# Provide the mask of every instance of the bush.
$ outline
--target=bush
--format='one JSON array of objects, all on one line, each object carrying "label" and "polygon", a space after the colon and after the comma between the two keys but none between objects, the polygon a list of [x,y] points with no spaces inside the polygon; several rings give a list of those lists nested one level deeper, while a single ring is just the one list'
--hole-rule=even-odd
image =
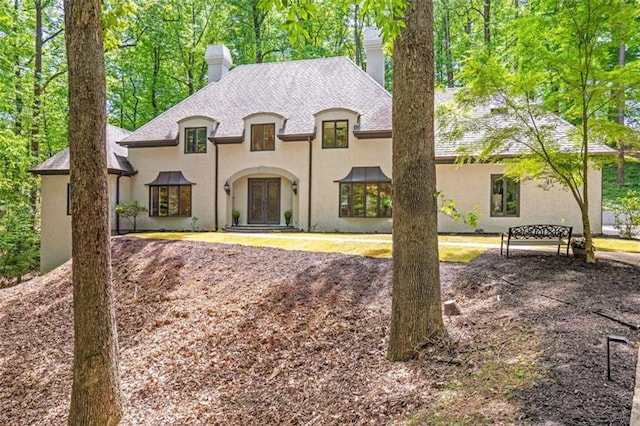
[{"label": "bush", "polygon": [[640,226],[640,196],[634,191],[628,191],[624,197],[618,199],[619,204],[614,207],[614,227],[618,230],[621,237],[630,239],[635,237],[637,234],[637,227]]},{"label": "bush", "polygon": [[147,213],[148,209],[140,204],[135,200],[128,203],[116,205],[115,209],[116,213],[128,220],[132,227],[134,232],[136,232],[136,226],[137,218],[140,214]]}]

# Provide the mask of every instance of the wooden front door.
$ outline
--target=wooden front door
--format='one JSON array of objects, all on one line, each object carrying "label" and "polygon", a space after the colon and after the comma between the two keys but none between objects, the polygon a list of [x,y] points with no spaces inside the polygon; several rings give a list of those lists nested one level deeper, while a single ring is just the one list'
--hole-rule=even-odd
[{"label": "wooden front door", "polygon": [[249,224],[280,224],[280,178],[251,178],[248,180],[249,186],[249,201],[248,212],[249,210],[248,221]]}]

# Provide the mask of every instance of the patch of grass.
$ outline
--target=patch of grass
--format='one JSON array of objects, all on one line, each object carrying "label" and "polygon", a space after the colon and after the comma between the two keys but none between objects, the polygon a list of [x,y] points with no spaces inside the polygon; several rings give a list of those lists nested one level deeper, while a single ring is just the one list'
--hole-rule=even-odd
[{"label": "patch of grass", "polygon": [[[434,395],[434,404],[427,410],[422,410],[405,423],[411,425],[463,425],[494,424],[497,420],[501,424],[517,423],[521,408],[515,398],[518,391],[531,388],[544,372],[538,362],[539,353],[538,340],[531,324],[510,323],[499,333],[487,335],[485,339],[471,343],[456,343],[461,354],[456,355],[463,361],[459,368],[442,366],[447,370],[444,374],[446,382]],[[423,362],[428,363],[433,362],[434,357],[426,356]],[[442,359],[441,348],[435,359]]]},{"label": "patch of grass", "polygon": [[602,184],[603,198],[603,208],[611,210],[618,204],[618,200],[626,195],[628,190],[633,190],[640,193],[640,162],[636,159],[632,157],[627,157],[625,161],[625,185],[619,187],[616,182],[617,176],[617,164],[608,164],[603,167],[602,172],[603,180]]},{"label": "patch of grass", "polygon": [[612,251],[621,252],[636,253],[640,253],[640,240],[631,240],[615,238],[594,238],[594,243],[596,250],[601,251]]},{"label": "patch of grass", "polygon": [[[310,233],[292,234],[288,233],[270,234],[238,234],[219,232],[200,232],[196,233],[184,232],[158,232],[152,233],[132,234],[135,236],[144,238],[189,241],[198,241],[222,244],[236,244],[255,247],[270,247],[291,250],[300,250],[304,251],[338,253],[380,258],[390,258],[392,254],[392,238],[390,234],[336,234]],[[440,236],[439,259],[444,262],[470,262],[489,248],[483,244],[494,244],[499,243],[498,237],[454,236]],[[446,243],[461,243],[482,244],[478,247],[468,246],[447,246]]]}]

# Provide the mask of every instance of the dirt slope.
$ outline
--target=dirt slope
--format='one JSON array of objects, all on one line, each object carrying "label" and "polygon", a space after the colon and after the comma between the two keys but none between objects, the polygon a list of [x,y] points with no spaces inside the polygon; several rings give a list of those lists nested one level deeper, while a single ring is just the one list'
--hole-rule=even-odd
[{"label": "dirt slope", "polygon": [[[569,311],[537,293],[557,288],[563,298],[585,295],[587,304],[609,299],[611,310],[633,320],[638,318],[638,269],[609,262],[588,270],[571,259],[525,255],[507,260],[491,252],[468,265],[441,264],[444,298],[456,297],[465,315],[447,320],[451,340],[423,353],[418,361],[392,364],[384,360],[390,309],[391,261],[382,259],[200,243],[156,241],[115,237],[113,251],[122,380],[126,413],[123,424],[385,424],[410,418],[422,423],[448,422],[429,411],[434,407],[449,416],[446,406],[464,399],[455,415],[474,424],[544,423],[550,421],[571,424],[606,418],[614,424],[624,424],[630,412],[635,354],[633,348],[616,348],[616,374],[625,378],[606,384],[602,379],[602,333],[630,334],[624,326],[573,308]],[[0,292],[0,425],[65,424],[71,383],[72,315],[70,267],[69,263],[44,276]],[[465,388],[468,378],[488,382],[502,373],[484,367],[505,357],[499,371],[510,371],[508,361],[536,380],[536,386],[514,386],[482,393]],[[575,287],[587,276],[600,289],[592,294]],[[569,414],[562,412],[563,392],[573,396]],[[583,394],[583,405],[593,405],[597,410],[575,409]],[[588,348],[591,365],[585,365],[582,348]],[[554,335],[573,342],[568,346],[554,340]],[[520,354],[531,367],[519,365]],[[600,288],[606,278],[611,286]]]}]

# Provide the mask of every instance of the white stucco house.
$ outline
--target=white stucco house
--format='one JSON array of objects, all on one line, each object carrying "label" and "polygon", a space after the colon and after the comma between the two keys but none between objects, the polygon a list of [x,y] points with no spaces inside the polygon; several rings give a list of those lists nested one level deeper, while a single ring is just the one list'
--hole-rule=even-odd
[{"label": "white stucco house", "polygon": [[[392,232],[392,95],[383,88],[384,68],[381,43],[374,37],[366,37],[368,67],[367,73],[346,57],[244,65],[231,69],[232,62],[228,49],[221,45],[208,46],[207,57],[210,84],[132,133],[109,126],[108,134],[111,205],[135,200],[149,208],[149,214],[138,219],[138,230],[191,230],[194,225],[200,230],[215,231],[232,227],[234,210],[239,211],[239,227],[285,226],[285,212],[291,211],[293,228],[307,231]],[[515,182],[502,176],[503,166],[499,164],[456,164],[458,144],[436,139],[437,187],[455,201],[460,211],[470,211],[478,206],[480,215],[478,226],[486,232],[501,232],[514,225],[544,223],[564,224],[581,229],[580,211],[570,194],[557,187],[543,189],[535,182]],[[63,151],[35,168],[33,172],[42,175],[42,232],[41,271],[48,271],[70,257],[70,217],[67,213],[68,199],[68,151]],[[601,233],[601,173],[594,169],[591,173],[590,207],[593,232]],[[443,232],[474,232],[469,226],[441,215],[438,228]],[[112,213],[112,230],[123,232],[125,224]],[[451,99],[451,92],[440,92],[436,96],[436,103]],[[610,152],[607,147],[593,146],[592,152]]]}]

